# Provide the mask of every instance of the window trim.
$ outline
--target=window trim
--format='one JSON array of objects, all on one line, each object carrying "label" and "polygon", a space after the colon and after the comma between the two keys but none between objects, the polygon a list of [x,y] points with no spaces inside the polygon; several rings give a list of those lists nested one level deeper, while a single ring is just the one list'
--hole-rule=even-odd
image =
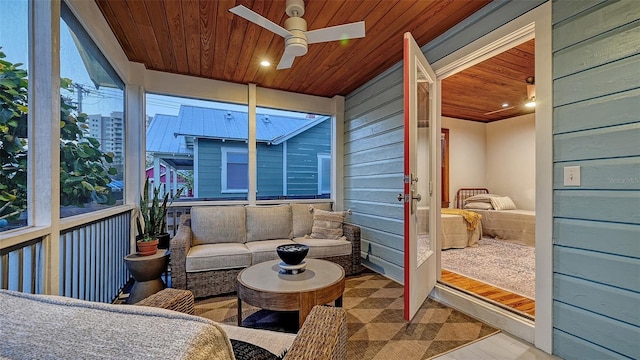
[{"label": "window trim", "polygon": [[328,185],[328,191],[323,193],[323,184],[322,180],[323,178],[322,174],[325,169],[322,164],[324,160],[329,160],[329,169],[330,175],[329,177],[331,181],[331,154],[322,153],[318,153],[317,156],[318,182],[317,180],[318,190],[318,195],[331,194],[331,182]]},{"label": "window trim", "polygon": [[248,149],[244,148],[228,147],[221,147],[221,155],[222,153],[221,162],[221,193],[248,193],[248,189],[229,189],[227,183],[228,155],[229,153],[246,154],[247,156],[247,167],[249,166]]}]

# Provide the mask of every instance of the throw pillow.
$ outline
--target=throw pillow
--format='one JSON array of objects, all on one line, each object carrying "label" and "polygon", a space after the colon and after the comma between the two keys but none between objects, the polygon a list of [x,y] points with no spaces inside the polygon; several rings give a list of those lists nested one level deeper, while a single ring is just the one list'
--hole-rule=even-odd
[{"label": "throw pillow", "polygon": [[274,354],[263,348],[253,344],[238,340],[230,339],[234,354],[235,360],[275,360],[282,359],[285,355],[278,356]]},{"label": "throw pillow", "polygon": [[512,200],[507,196],[504,196],[500,197],[496,197],[491,199],[491,203],[494,209],[497,210],[515,210],[516,206]]},{"label": "throw pillow", "polygon": [[326,211],[317,209],[313,209],[313,206],[310,206],[310,211],[313,211],[313,225],[311,234],[304,237],[307,237],[321,239],[343,239],[343,231],[342,227],[346,211]]}]

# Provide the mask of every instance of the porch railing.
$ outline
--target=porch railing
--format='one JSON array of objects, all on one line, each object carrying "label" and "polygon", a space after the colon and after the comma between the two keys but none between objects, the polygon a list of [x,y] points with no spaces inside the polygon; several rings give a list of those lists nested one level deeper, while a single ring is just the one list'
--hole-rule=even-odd
[{"label": "porch railing", "polygon": [[44,283],[41,270],[44,260],[42,237],[38,237],[7,248],[0,249],[0,288],[24,292],[34,293],[39,294],[44,292]]},{"label": "porch railing", "polygon": [[91,301],[108,302],[113,301],[129,279],[130,275],[125,265],[124,258],[130,251],[131,217],[130,211],[114,215],[61,231],[60,236],[60,295]]},{"label": "porch railing", "polygon": [[[123,259],[131,250],[131,208],[102,215],[96,212],[88,221],[76,220],[69,227],[61,229],[59,237],[59,295],[98,302],[112,302],[129,280],[130,276]],[[45,293],[45,281],[47,276],[52,276],[46,263],[45,248],[46,235],[17,242],[11,246],[0,247],[0,288],[38,294]]]}]

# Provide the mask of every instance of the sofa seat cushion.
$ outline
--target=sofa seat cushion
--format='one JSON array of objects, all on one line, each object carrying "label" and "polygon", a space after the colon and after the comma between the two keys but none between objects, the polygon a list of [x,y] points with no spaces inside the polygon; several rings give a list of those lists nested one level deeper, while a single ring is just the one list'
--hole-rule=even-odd
[{"label": "sofa seat cushion", "polygon": [[292,203],[291,205],[293,222],[293,237],[302,237],[306,235],[310,235],[312,231],[313,221],[313,214],[310,210],[310,206],[314,209],[329,211],[331,210],[331,203],[315,203],[311,204],[307,203]]},{"label": "sofa seat cushion", "polygon": [[242,243],[246,242],[246,227],[245,229],[246,217],[244,206],[195,206],[191,208],[191,219],[192,245],[212,244],[223,243]]},{"label": "sofa seat cushion", "polygon": [[252,255],[252,264],[260,263],[266,261],[279,259],[276,251],[276,247],[282,245],[290,245],[295,244],[292,240],[286,239],[279,239],[275,240],[268,240],[248,242],[244,245],[248,248]]},{"label": "sofa seat cushion", "polygon": [[186,272],[197,272],[224,269],[243,268],[251,265],[252,258],[251,253],[245,244],[233,243],[222,243],[218,244],[208,244],[191,247],[186,258]]},{"label": "sofa seat cushion", "polygon": [[352,245],[350,241],[342,239],[320,239],[300,237],[293,239],[294,242],[309,246],[309,252],[307,257],[314,258],[319,258],[337,256],[350,255],[352,251]]},{"label": "sofa seat cushion", "polygon": [[247,242],[253,241],[279,239],[293,239],[292,228],[292,222],[291,207],[287,204],[284,205],[266,206],[246,206],[246,220]]}]

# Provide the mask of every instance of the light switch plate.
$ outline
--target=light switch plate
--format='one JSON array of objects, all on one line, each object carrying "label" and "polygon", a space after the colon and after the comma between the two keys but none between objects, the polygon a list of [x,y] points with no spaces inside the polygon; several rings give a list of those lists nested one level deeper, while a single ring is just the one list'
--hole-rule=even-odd
[{"label": "light switch plate", "polygon": [[564,168],[564,186],[581,186],[580,166],[567,166],[565,167]]}]

